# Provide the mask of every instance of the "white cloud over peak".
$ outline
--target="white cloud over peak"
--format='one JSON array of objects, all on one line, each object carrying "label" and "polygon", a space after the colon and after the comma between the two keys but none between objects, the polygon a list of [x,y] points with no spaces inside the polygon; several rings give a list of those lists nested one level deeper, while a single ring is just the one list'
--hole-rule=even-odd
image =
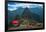
[{"label": "white cloud over peak", "polygon": [[[8,4],[8,10],[12,11],[17,9],[18,7],[27,8],[25,7],[32,8],[39,7],[43,7],[43,5],[41,4],[35,4],[23,3],[16,3],[14,4],[10,5],[12,4]],[[13,8],[10,8],[11,7]]]}]

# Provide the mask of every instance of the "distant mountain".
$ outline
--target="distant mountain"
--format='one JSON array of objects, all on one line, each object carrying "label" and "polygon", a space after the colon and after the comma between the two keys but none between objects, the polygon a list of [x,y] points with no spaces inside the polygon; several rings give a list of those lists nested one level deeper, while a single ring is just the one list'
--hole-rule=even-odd
[{"label": "distant mountain", "polygon": [[9,11],[8,9],[8,23],[12,21],[12,19],[13,21],[16,15],[15,11]]},{"label": "distant mountain", "polygon": [[43,20],[43,8],[39,7],[35,7],[37,8],[32,8],[28,9],[31,11],[32,18],[37,21],[40,22],[44,21]]},{"label": "distant mountain", "polygon": [[21,15],[23,12],[25,8],[20,7],[16,10],[16,14]]},{"label": "distant mountain", "polygon": [[41,16],[35,13],[33,13],[31,14],[32,18],[33,19],[39,22],[42,22],[43,20],[43,16]]},{"label": "distant mountain", "polygon": [[[37,8],[29,8],[29,10],[33,13],[37,13],[35,14],[42,15],[43,13],[43,8],[39,7],[35,7]],[[13,11],[9,11],[9,13],[12,17],[13,14],[13,17],[16,13],[17,14],[21,15],[23,12],[25,8],[19,7],[18,9]]]},{"label": "distant mountain", "polygon": [[25,8],[19,7],[17,10],[11,11],[8,10],[8,22],[9,22],[15,19],[16,15],[21,15],[24,9]]},{"label": "distant mountain", "polygon": [[[33,19],[40,22],[43,20],[43,8],[39,7],[35,7],[37,8],[29,8],[29,9],[31,13],[32,19]],[[13,20],[16,16],[17,15],[21,16],[24,11],[25,8],[20,7],[16,10],[12,11],[8,11],[8,17],[9,21]]]},{"label": "distant mountain", "polygon": [[39,7],[35,7],[37,8],[29,8],[29,10],[33,13],[35,13],[41,16],[42,14],[43,16],[43,8]]}]

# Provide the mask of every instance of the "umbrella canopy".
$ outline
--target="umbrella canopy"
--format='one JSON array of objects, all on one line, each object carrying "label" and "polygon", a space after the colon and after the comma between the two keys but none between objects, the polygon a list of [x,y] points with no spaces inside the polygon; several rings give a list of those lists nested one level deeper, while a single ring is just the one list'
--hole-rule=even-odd
[{"label": "umbrella canopy", "polygon": [[19,22],[19,20],[14,20],[10,23],[13,24],[18,24]]}]

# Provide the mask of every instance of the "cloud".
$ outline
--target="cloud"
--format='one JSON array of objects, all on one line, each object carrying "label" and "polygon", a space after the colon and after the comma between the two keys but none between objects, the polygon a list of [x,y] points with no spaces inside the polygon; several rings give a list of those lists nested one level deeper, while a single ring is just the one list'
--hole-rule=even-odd
[{"label": "cloud", "polygon": [[[23,3],[17,3],[13,4],[13,2],[11,6],[11,4],[8,4],[8,10],[12,11],[17,9],[19,7],[26,8],[26,7],[30,8],[41,7],[44,5],[40,4],[33,4],[25,3],[27,4]],[[10,9],[10,7],[11,7],[11,8]]]}]

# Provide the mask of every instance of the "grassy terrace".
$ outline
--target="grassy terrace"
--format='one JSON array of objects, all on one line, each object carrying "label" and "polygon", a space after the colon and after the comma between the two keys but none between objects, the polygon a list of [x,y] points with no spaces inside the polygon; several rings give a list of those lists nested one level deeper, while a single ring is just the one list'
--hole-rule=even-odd
[{"label": "grassy terrace", "polygon": [[24,21],[19,25],[21,26],[14,28],[16,27],[11,27],[7,30],[11,30],[22,29],[27,29],[38,28],[43,28],[43,23],[39,23],[34,20],[30,19],[29,20],[25,19],[20,19]]}]

